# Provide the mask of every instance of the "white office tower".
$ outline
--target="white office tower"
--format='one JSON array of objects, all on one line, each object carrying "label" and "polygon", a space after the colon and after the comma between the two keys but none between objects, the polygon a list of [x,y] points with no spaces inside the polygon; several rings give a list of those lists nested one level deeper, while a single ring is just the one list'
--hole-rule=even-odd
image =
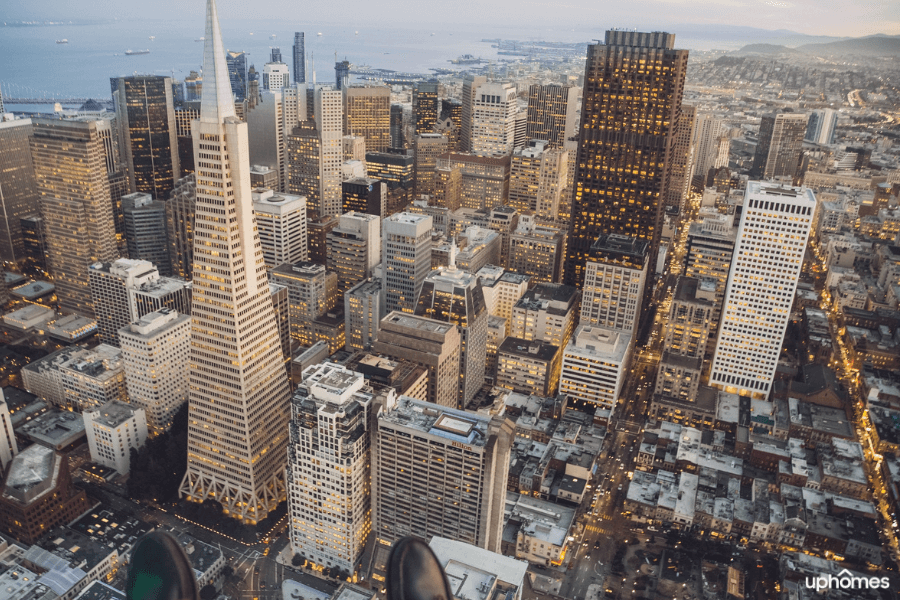
[{"label": "white office tower", "polygon": [[302,555],[318,565],[340,568],[352,573],[365,546],[372,520],[371,491],[369,412],[374,394],[362,375],[331,363],[310,366],[303,374],[303,381],[296,390],[291,401],[290,439],[287,472],[291,548],[293,553]]},{"label": "white office tower", "polygon": [[1,388],[0,391],[0,471],[4,471],[12,459],[18,452],[17,444],[7,404]]},{"label": "white office tower", "polygon": [[559,392],[568,396],[570,400],[588,407],[592,407],[610,411],[614,410],[624,381],[630,348],[632,344],[632,335],[608,328],[588,325],[580,325],[565,348],[563,355]]},{"label": "white office tower", "polygon": [[308,259],[308,239],[306,205],[306,199],[301,196],[285,194],[277,194],[271,189],[257,189],[252,192],[253,210],[256,219],[259,238],[266,266],[271,269],[283,264],[304,261]]},{"label": "white office tower", "polygon": [[344,293],[345,335],[347,350],[370,350],[378,335],[379,327],[382,311],[382,284],[381,279],[369,279],[360,282]]},{"label": "white office tower", "polygon": [[815,110],[810,114],[804,139],[809,142],[826,145],[833,143],[837,114],[834,109],[827,109]]},{"label": "white office tower", "polygon": [[483,292],[477,276],[457,268],[455,258],[457,249],[454,243],[450,249],[449,266],[432,271],[425,279],[416,305],[415,314],[456,325],[460,333],[461,344],[458,407],[467,408],[484,384],[488,321],[489,314],[486,308]]},{"label": "white office tower", "polygon": [[92,461],[116,470],[121,474],[128,474],[130,469],[130,449],[140,449],[148,438],[148,428],[144,409],[119,401],[113,401],[93,409],[84,411],[83,415],[85,431]]},{"label": "white office tower", "polygon": [[516,148],[511,158],[508,205],[523,213],[528,210],[539,219],[547,221],[558,221],[560,200],[568,181],[568,151],[560,148],[550,148],[547,140],[528,140],[526,147]]},{"label": "white office tower", "polygon": [[724,121],[711,114],[702,113],[697,115],[694,128],[692,144],[693,148],[692,177],[701,176],[705,182],[709,169],[716,167],[719,145],[719,141],[725,126]]},{"label": "white office tower", "polygon": [[337,287],[339,293],[344,293],[359,282],[366,280],[372,276],[375,268],[381,261],[381,219],[377,216],[360,212],[350,212],[340,216],[338,225],[326,235],[326,265],[328,269],[337,273],[338,281]]},{"label": "white office tower", "polygon": [[497,553],[501,547],[506,484],[509,473],[510,452],[515,436],[513,422],[499,417],[487,417],[477,413],[449,408],[401,396],[395,399],[389,396],[374,415],[378,423],[373,425],[372,480],[372,496],[374,503],[373,531],[377,542],[390,545],[405,535],[415,535],[424,539],[439,536],[462,541]]},{"label": "white office tower", "polygon": [[227,514],[252,524],[263,518],[285,498],[284,475],[287,435],[289,390],[277,325],[251,203],[247,125],[236,117],[214,0],[208,0],[204,56],[204,79],[200,119],[192,124],[197,181],[197,198],[194,231],[194,254],[188,450],[188,466],[179,494],[197,503],[211,498],[221,503]]},{"label": "white office tower", "polygon": [[480,155],[510,154],[514,148],[515,120],[518,111],[516,85],[490,82],[476,87],[473,100],[471,139],[472,152]]},{"label": "white office tower", "polygon": [[597,325],[630,334],[637,330],[648,270],[648,241],[617,234],[602,234],[593,245],[585,266],[585,278],[579,323],[589,325]]},{"label": "white office tower", "polygon": [[510,326],[513,308],[520,298],[526,293],[531,279],[529,276],[505,270],[501,267],[493,265],[487,265],[476,273],[482,286],[485,299],[486,306],[490,315],[497,316],[505,320],[507,333]]},{"label": "white office tower", "polygon": [[383,220],[383,291],[385,299],[384,306],[385,314],[395,311],[413,312],[424,280],[431,269],[432,229],[432,217],[408,212],[400,212]]},{"label": "white office tower", "polygon": [[177,411],[188,398],[189,389],[191,316],[164,307],[159,311],[145,315],[119,331],[127,391],[131,403],[144,409],[149,429],[154,436],[168,430]]},{"label": "white office tower", "polygon": [[342,98],[342,91],[324,87],[316,87],[314,95],[314,107],[315,123],[319,134],[321,155],[320,206],[319,216],[342,214],[342,165],[343,161]]},{"label": "white office tower", "polygon": [[806,188],[784,187],[753,181],[747,184],[734,254],[727,284],[718,339],[713,360],[710,384],[730,392],[766,399],[771,388],[792,306],[816,207],[816,199],[812,191]]},{"label": "white office tower", "polygon": [[[279,91],[290,84],[290,74],[288,65],[281,62],[269,62],[264,65],[262,76],[262,86],[264,90],[271,91]],[[205,81],[203,85],[208,85]]]}]

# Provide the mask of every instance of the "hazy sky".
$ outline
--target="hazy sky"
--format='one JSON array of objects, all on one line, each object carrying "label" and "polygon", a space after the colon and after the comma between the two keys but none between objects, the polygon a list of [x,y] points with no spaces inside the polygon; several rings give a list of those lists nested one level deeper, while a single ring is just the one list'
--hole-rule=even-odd
[{"label": "hazy sky", "polygon": [[[417,25],[438,31],[443,23],[458,25],[477,20],[487,26],[513,26],[546,24],[548,28],[583,28],[595,24],[598,31],[612,26],[663,29],[678,32],[678,24],[741,25],[773,30],[785,29],[811,35],[860,36],[879,33],[900,35],[900,0],[573,0],[545,1],[523,0],[455,0],[339,0],[304,2],[294,0],[218,0],[219,13],[222,20],[241,19],[278,18],[303,24],[345,23],[353,27],[363,27],[367,24]],[[59,18],[64,19],[109,18],[202,19],[205,0],[98,0],[75,2],[68,0],[0,0],[4,19],[14,20]]]}]

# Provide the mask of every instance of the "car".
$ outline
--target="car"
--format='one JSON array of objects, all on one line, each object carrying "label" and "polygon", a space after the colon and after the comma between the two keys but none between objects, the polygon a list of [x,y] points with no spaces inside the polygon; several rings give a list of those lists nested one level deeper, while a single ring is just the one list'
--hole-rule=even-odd
[{"label": "car", "polygon": [[263,579],[261,582],[260,580],[260,588],[262,589],[266,589],[266,583]]}]

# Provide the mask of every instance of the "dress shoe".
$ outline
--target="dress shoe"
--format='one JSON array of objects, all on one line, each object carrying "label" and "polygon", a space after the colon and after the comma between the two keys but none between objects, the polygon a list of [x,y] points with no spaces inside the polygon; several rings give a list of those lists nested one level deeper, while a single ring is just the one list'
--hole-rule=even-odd
[{"label": "dress shoe", "polygon": [[132,554],[126,588],[126,600],[199,600],[198,586],[188,558],[178,541],[170,534],[160,531],[153,531],[142,538],[135,546]]},{"label": "dress shoe", "polygon": [[386,583],[387,600],[455,600],[444,570],[431,548],[421,539],[413,537],[404,537],[394,544],[388,559]]}]

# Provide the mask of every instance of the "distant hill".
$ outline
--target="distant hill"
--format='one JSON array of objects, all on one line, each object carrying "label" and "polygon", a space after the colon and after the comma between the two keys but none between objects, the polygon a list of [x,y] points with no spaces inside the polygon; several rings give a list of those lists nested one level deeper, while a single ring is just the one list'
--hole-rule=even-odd
[{"label": "distant hill", "polygon": [[796,49],[802,52],[819,56],[827,56],[837,54],[848,54],[870,56],[900,56],[900,36],[873,35],[861,38],[850,39],[825,43],[803,44]]},{"label": "distant hill", "polygon": [[737,51],[729,54],[733,55],[762,54],[779,54],[790,53],[795,54],[799,52],[798,50],[782,45],[759,43],[757,44],[750,44],[743,47]]}]

